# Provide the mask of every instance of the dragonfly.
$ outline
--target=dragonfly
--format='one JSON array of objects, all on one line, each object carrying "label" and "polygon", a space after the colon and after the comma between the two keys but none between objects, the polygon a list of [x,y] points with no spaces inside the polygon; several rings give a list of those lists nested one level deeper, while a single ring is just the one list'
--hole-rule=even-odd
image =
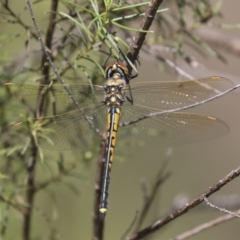
[{"label": "dragonfly", "polygon": [[[5,129],[5,140],[29,143],[33,135],[38,147],[56,150],[77,148],[86,151],[96,140],[100,140],[102,132],[106,134],[106,145],[103,178],[99,211],[104,215],[108,208],[108,201],[110,174],[114,157],[117,136],[127,141],[138,142],[142,144],[147,143],[158,147],[165,146],[173,146],[214,139],[228,133],[229,128],[224,122],[214,117],[192,113],[178,112],[179,109],[185,109],[199,104],[224,92],[234,86],[231,81],[223,77],[209,77],[200,79],[183,81],[162,81],[130,82],[133,77],[129,74],[127,66],[121,61],[107,66],[105,70],[106,82],[104,86],[84,84],[68,85],[70,95],[80,103],[75,105],[61,84],[44,85],[7,83],[1,84],[0,93],[4,91],[11,95],[15,103],[22,104],[33,112],[39,104],[39,96],[44,96],[44,101],[40,107],[44,117],[18,122]],[[24,131],[29,131],[30,138],[26,141],[26,134],[18,134]]]}]

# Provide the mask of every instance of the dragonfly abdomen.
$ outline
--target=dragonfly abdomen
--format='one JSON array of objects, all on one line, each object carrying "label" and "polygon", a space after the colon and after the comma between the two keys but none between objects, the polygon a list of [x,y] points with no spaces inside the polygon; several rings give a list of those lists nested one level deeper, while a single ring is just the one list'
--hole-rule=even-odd
[{"label": "dragonfly abdomen", "polygon": [[108,109],[107,120],[107,144],[105,160],[104,167],[103,181],[102,185],[101,196],[99,211],[104,214],[107,210],[108,204],[108,196],[110,176],[111,169],[112,165],[116,142],[117,134],[120,118],[120,114],[121,112],[119,107],[113,106]]}]

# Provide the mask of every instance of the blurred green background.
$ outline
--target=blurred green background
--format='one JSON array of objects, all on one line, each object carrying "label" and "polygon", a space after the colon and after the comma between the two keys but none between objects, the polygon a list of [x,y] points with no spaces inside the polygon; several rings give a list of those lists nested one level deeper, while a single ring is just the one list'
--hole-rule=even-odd
[{"label": "blurred green background", "polygon": [[[239,166],[240,145],[240,115],[238,110],[240,105],[239,89],[219,99],[188,111],[213,116],[219,118],[228,124],[230,131],[228,135],[213,141],[177,147],[172,150],[167,169],[172,175],[161,188],[148,217],[145,222],[144,226],[161,217],[170,211],[177,196],[187,196],[192,200],[210,186],[216,183],[232,170]],[[63,240],[70,239],[92,239],[92,220],[94,184],[96,167],[94,158],[97,159],[97,155],[88,163],[79,163],[73,172],[81,178],[68,177],[64,180],[68,183],[57,182],[37,194],[35,205],[39,211],[35,210],[32,231],[32,239],[48,239],[43,236],[49,236],[51,230],[55,238]],[[124,149],[119,146],[116,150],[115,159],[111,179],[109,208],[105,222],[105,239],[119,239],[130,225],[143,203],[143,197],[140,182],[144,180],[150,189],[163,160],[166,156],[167,149],[158,149],[149,151],[146,147],[139,148],[135,147]],[[234,56],[226,51],[220,50],[228,62],[225,64],[213,58],[194,53],[195,58],[204,65],[195,70],[187,69],[194,77],[203,77],[211,75],[216,75],[230,78],[235,84],[239,83],[240,70],[239,65],[239,56]],[[169,239],[202,223],[223,215],[219,211],[206,207],[198,207],[172,222],[153,235],[150,239]],[[235,219],[190,238],[194,240],[207,239],[229,240],[239,239],[240,232],[239,220]],[[176,79],[175,71],[160,72],[158,64],[152,57],[141,53],[138,81],[143,81],[147,79],[157,80]],[[220,21],[231,24],[240,23],[239,13],[240,2],[236,0],[223,1],[222,11],[223,15]],[[21,221],[16,211],[10,210],[12,215],[9,220],[7,233],[4,239],[21,239]],[[53,170],[50,170],[55,158],[59,158],[59,153],[46,151],[51,163],[39,163],[37,169],[37,180],[50,178]],[[33,8],[38,23],[42,28],[47,21],[47,16],[42,13],[47,10],[50,1],[44,1]],[[18,55],[23,46],[26,32],[20,37],[7,44],[6,48],[13,57]],[[239,195],[239,178],[233,181],[213,196]],[[0,26],[1,33],[15,33],[19,26],[5,25],[3,21]],[[230,38],[236,38],[240,41],[239,29],[234,30],[220,30]],[[25,1],[20,0],[10,4],[16,13],[26,5]],[[75,159],[79,151],[67,151],[63,153],[65,159]],[[27,10],[21,16],[24,21],[31,21]],[[55,220],[49,223],[44,215]]]}]

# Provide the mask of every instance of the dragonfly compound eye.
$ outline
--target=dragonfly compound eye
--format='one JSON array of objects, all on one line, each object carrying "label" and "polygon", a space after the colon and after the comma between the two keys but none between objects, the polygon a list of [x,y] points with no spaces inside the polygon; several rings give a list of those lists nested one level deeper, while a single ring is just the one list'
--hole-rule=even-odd
[{"label": "dragonfly compound eye", "polygon": [[112,64],[107,66],[105,70],[106,74],[106,77],[107,79],[113,77],[114,74],[119,74],[120,76],[120,78],[126,78],[128,74],[128,70],[126,66],[122,63],[116,62],[118,63]]},{"label": "dragonfly compound eye", "polygon": [[123,63],[120,62],[116,63],[116,64],[119,70],[120,68],[121,70],[124,74],[126,76],[128,76],[129,72],[128,74],[128,69],[126,65]]}]

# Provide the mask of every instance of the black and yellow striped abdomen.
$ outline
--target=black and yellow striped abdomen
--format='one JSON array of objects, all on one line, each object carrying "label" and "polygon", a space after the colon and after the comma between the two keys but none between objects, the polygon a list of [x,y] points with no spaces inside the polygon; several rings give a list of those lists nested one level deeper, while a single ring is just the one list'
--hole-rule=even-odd
[{"label": "black and yellow striped abdomen", "polygon": [[104,214],[107,210],[108,202],[108,196],[111,167],[112,167],[113,159],[115,148],[117,136],[117,134],[120,118],[120,107],[113,106],[108,109],[107,120],[107,145],[105,158],[104,167],[103,181],[102,185],[101,196],[99,211]]}]

